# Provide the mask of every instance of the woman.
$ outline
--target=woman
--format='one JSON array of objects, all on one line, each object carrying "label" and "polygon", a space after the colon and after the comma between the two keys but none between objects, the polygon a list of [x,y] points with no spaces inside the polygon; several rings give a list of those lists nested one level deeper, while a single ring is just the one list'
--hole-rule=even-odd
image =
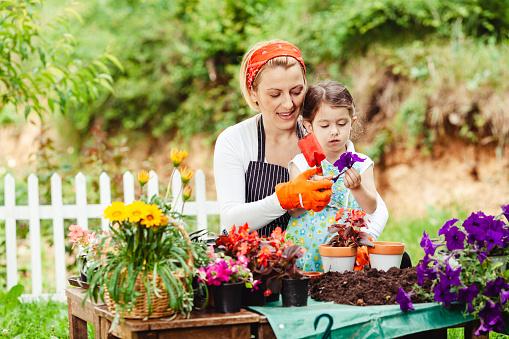
[{"label": "woman", "polygon": [[225,130],[217,139],[214,154],[214,171],[216,187],[223,225],[227,227],[248,223],[251,230],[258,230],[260,235],[268,235],[278,226],[285,230],[289,219],[288,210],[298,207],[319,211],[324,208],[330,200],[332,181],[322,180],[311,182],[306,180],[317,172],[313,169],[303,172],[299,177],[289,182],[287,166],[290,160],[300,152],[297,142],[304,134],[298,119],[306,90],[305,67],[301,54],[297,47],[281,40],[273,40],[256,44],[243,58],[240,73],[240,84],[244,98],[250,107],[259,114]]}]

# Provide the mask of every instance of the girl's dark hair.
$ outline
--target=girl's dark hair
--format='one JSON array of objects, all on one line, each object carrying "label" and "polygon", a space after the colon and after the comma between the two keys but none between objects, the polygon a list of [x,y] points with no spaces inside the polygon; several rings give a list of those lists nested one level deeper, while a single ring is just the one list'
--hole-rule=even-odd
[{"label": "girl's dark hair", "polygon": [[305,97],[302,112],[303,120],[312,123],[322,104],[325,104],[335,108],[339,107],[343,107],[348,109],[350,117],[355,116],[355,106],[353,98],[351,94],[345,86],[340,83],[333,81],[326,81],[310,86]]}]

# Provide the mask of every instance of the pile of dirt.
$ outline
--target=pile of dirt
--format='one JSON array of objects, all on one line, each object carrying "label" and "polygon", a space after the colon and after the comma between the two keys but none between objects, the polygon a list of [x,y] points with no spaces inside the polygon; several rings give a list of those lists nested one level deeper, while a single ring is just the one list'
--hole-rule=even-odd
[{"label": "pile of dirt", "polygon": [[[414,267],[403,269],[393,267],[387,271],[372,269],[371,270],[367,264],[363,270],[340,273],[336,272],[328,272],[310,282],[310,292],[311,296],[314,300],[332,302],[339,304],[343,304],[360,306],[379,305],[390,305],[397,304],[395,299],[400,287],[408,293],[417,282],[416,268]],[[411,299],[413,303],[419,303],[426,302],[418,295],[414,295]],[[424,289],[429,291],[431,287],[431,281],[426,281],[424,285]]]}]

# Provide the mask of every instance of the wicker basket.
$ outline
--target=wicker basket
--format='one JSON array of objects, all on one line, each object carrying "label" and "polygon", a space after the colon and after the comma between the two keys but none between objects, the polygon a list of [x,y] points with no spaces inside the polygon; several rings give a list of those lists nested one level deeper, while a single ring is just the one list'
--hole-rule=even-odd
[{"label": "wicker basket", "polygon": [[[152,312],[149,316],[148,297],[142,278],[142,272],[137,277],[135,283],[135,291],[142,294],[136,298],[136,304],[129,313],[124,312],[123,317],[127,319],[134,319],[157,318],[169,316],[175,313],[174,309],[168,308],[169,302],[169,298],[162,279],[158,274],[156,277],[156,284],[159,296],[158,298],[152,290],[150,296]],[[104,286],[104,294],[105,302],[108,307],[109,312],[114,315],[117,313],[117,305],[111,297],[105,284]],[[170,217],[169,222],[177,228],[186,240],[187,244],[192,243],[187,233],[182,226]],[[189,246],[187,265],[191,268],[194,262],[191,249]],[[182,279],[187,278],[185,273],[183,270],[175,273],[175,277]],[[149,282],[152,284],[153,278],[152,272],[148,273]]]}]

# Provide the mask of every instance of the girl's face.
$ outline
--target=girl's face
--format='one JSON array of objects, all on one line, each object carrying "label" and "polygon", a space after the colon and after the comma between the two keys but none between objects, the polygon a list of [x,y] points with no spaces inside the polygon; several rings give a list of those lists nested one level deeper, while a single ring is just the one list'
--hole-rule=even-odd
[{"label": "girl's face", "polygon": [[305,94],[305,84],[300,64],[297,64],[287,69],[280,67],[264,70],[261,80],[256,91],[252,90],[250,92],[252,100],[258,103],[264,120],[264,125],[270,129],[274,128],[287,130],[294,129],[298,118]]},{"label": "girl's face", "polygon": [[347,108],[341,107],[332,107],[326,104],[322,104],[312,123],[304,120],[304,125],[309,132],[314,132],[315,136],[322,147],[326,155],[328,160],[338,160],[336,158],[346,151],[346,144],[349,139],[351,128],[357,117],[351,117]]}]

